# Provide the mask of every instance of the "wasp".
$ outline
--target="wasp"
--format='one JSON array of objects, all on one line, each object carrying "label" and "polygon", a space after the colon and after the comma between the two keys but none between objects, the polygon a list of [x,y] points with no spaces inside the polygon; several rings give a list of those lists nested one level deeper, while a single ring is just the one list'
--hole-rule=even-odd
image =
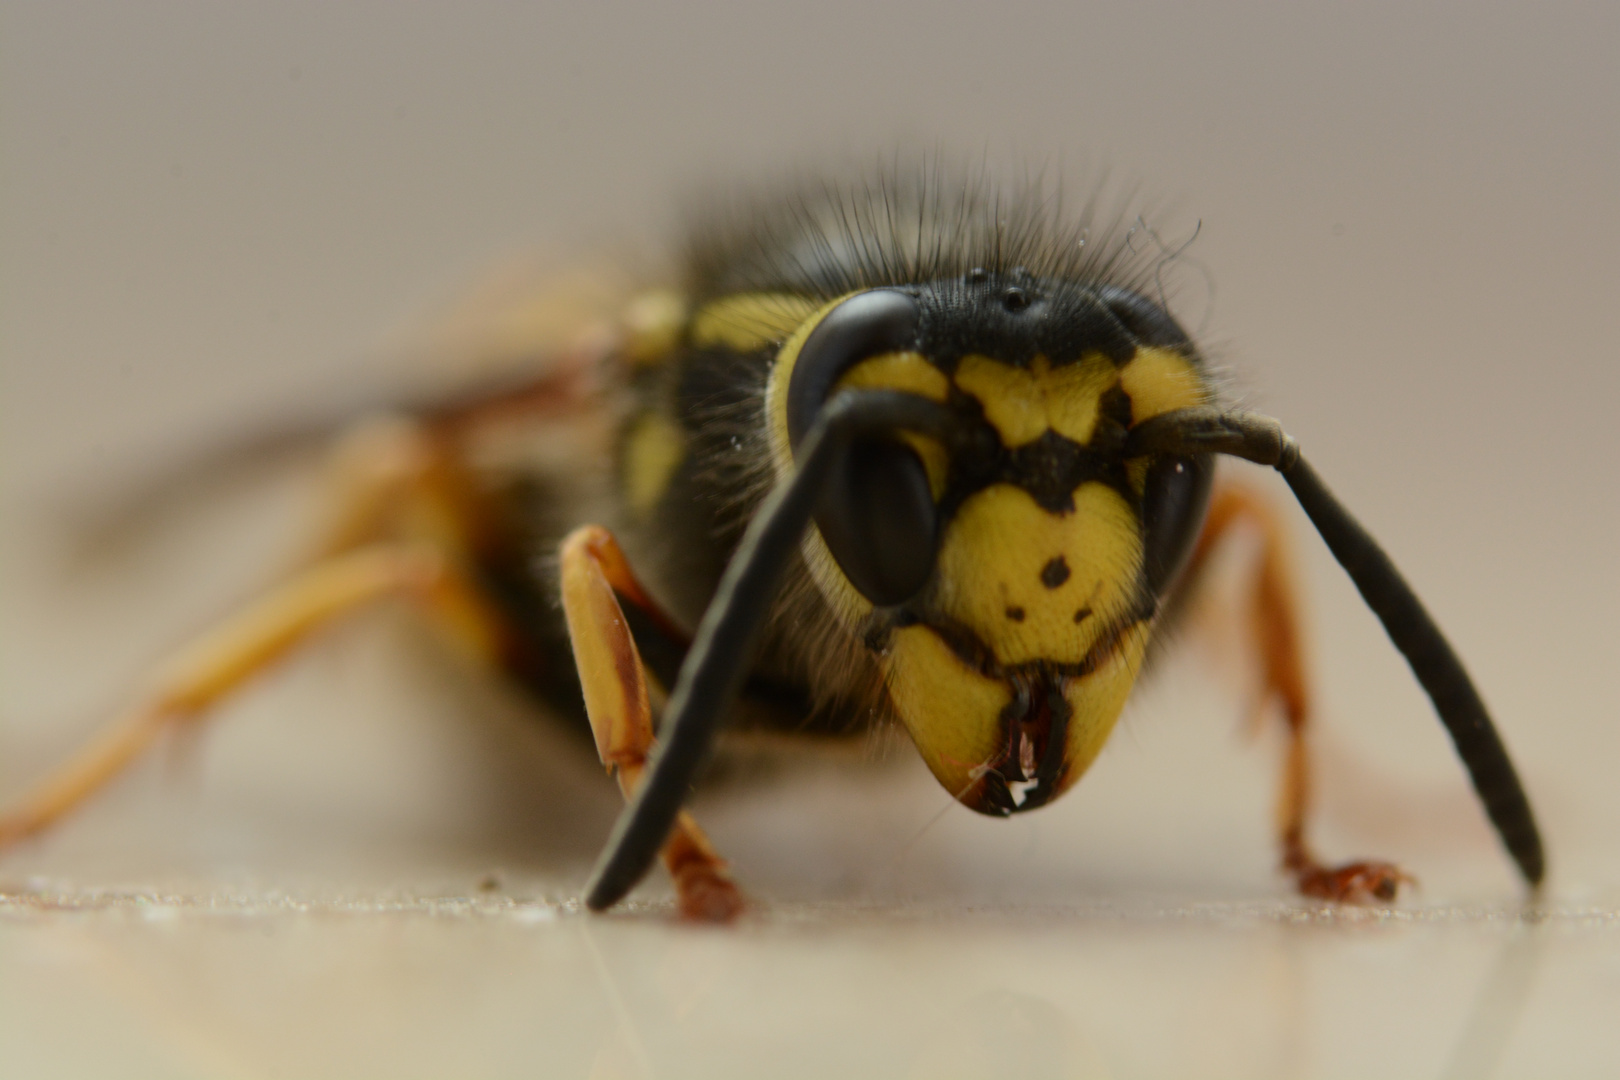
[{"label": "wasp", "polygon": [[1391,901],[1407,876],[1387,862],[1322,863],[1307,840],[1309,697],[1279,523],[1254,492],[1216,482],[1217,458],[1239,457],[1277,470],[1432,700],[1507,851],[1532,887],[1543,879],[1543,849],[1529,803],[1479,694],[1453,650],[1387,555],[1335,497],[1276,420],[1231,407],[1197,344],[1172,315],[1126,214],[1100,225],[1096,201],[1070,220],[1041,192],[923,173],[731,200],[693,233],[676,287],[643,291],[570,344],[535,356],[519,380],[399,410],[344,437],[342,510],[303,567],[177,655],[126,713],[0,818],[0,845],[38,831],[93,793],[166,731],[190,723],[320,628],[382,598],[406,596],[558,715],[578,717],[628,801],[586,889],[588,908],[611,909],[662,856],[686,916],[725,921],[744,906],[727,866],[683,804],[725,731],[751,728],[827,737],[899,725],[943,787],[965,807],[992,816],[1026,813],[1054,801],[1084,775],[1109,736],[1148,658],[1224,536],[1245,521],[1265,539],[1254,584],[1256,654],[1289,736],[1281,784],[1280,862],[1303,894],[1335,901]]}]

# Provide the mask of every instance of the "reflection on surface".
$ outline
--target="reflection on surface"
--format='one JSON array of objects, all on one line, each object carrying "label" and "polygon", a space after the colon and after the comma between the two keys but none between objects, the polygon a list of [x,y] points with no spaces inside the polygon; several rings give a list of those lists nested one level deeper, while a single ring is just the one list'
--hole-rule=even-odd
[{"label": "reflection on surface", "polygon": [[659,905],[614,918],[587,918],[570,905],[502,897],[251,902],[226,896],[105,896],[77,911],[63,909],[88,898],[42,893],[1,900],[0,1071],[7,1075],[89,1075],[115,1067],[121,1076],[343,1075],[614,1076],[949,1076],[1013,1072],[1022,1077],[1250,1076],[1511,1076],[1567,1061],[1567,1074],[1599,1074],[1620,1064],[1620,1047],[1595,1039],[1612,1012],[1620,928],[1577,910],[1552,910],[1534,925],[1510,910],[1444,908],[1344,913],[1280,903],[1169,906],[1131,915],[1122,904],[1020,912],[916,907],[803,906],[763,910],[732,932],[671,926]]},{"label": "reflection on surface", "polygon": [[1507,930],[1497,958],[1478,988],[1471,1013],[1457,1041],[1448,1066],[1442,1075],[1447,1080],[1486,1080],[1497,1075],[1503,1057],[1528,1003],[1534,975],[1546,946],[1548,929],[1541,912],[1530,910]]}]

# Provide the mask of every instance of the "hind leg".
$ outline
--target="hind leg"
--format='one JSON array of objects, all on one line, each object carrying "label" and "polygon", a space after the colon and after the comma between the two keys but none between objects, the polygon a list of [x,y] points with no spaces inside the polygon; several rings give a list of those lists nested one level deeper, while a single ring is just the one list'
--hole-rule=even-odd
[{"label": "hind leg", "polygon": [[42,830],[103,788],[166,732],[203,719],[209,709],[316,632],[361,607],[390,596],[404,596],[420,602],[476,652],[493,658],[499,650],[499,629],[486,603],[448,558],[423,545],[399,544],[366,546],[322,561],[289,579],[185,647],[160,668],[139,700],[0,816],[0,848]]},{"label": "hind leg", "polygon": [[393,596],[416,601],[466,649],[494,665],[507,660],[517,639],[474,580],[475,552],[489,531],[475,493],[448,442],[416,423],[399,419],[361,424],[342,441],[330,474],[339,484],[338,513],[309,562],[251,603],[194,640],[157,670],[134,704],[0,816],[0,847],[43,829],[104,787],[166,732],[204,720],[210,709],[318,631],[362,607]]},{"label": "hind leg", "polygon": [[1278,801],[1277,822],[1282,867],[1292,875],[1302,895],[1341,902],[1393,901],[1401,883],[1413,880],[1391,864],[1369,860],[1328,867],[1317,859],[1305,835],[1311,800],[1311,775],[1307,736],[1312,708],[1304,672],[1301,629],[1293,570],[1289,562],[1285,529],[1265,500],[1240,487],[1222,486],[1214,493],[1202,532],[1187,570],[1187,580],[1193,585],[1214,550],[1237,527],[1245,523],[1257,528],[1261,541],[1260,559],[1253,585],[1251,631],[1261,666],[1262,710],[1274,702],[1286,726],[1287,740]]},{"label": "hind leg", "polygon": [[[622,595],[661,623],[668,623],[640,586],[611,533],[601,526],[583,526],[566,537],[561,550],[561,579],[563,604],[588,715],[602,761],[616,776],[627,798],[638,785],[655,737],[645,677],[637,648],[615,594]],[[744,903],[723,862],[691,816],[682,811],[661,854],[675,882],[683,916],[710,921],[728,921],[741,912]]]}]

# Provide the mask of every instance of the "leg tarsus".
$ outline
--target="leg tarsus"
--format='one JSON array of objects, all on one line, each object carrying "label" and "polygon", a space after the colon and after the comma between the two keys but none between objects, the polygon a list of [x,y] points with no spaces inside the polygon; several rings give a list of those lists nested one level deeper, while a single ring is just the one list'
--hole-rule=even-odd
[{"label": "leg tarsus", "polygon": [[1397,898],[1401,884],[1414,884],[1416,880],[1392,864],[1378,861],[1357,861],[1334,867],[1317,867],[1296,872],[1296,885],[1301,894],[1307,897],[1348,904],[1391,903]]},{"label": "leg tarsus", "polygon": [[683,812],[675,830],[662,852],[663,861],[675,883],[681,915],[690,921],[724,923],[737,919],[746,906],[741,892],[729,876],[725,862],[718,856],[694,821]]},{"label": "leg tarsus", "polygon": [[1402,885],[1416,885],[1415,879],[1390,863],[1373,860],[1354,861],[1335,866],[1326,866],[1318,862],[1311,854],[1300,836],[1292,835],[1284,839],[1284,869],[1294,876],[1298,890],[1304,896],[1338,903],[1357,904],[1391,903],[1396,899]]},{"label": "leg tarsus", "polygon": [[109,725],[64,763],[0,814],[0,851],[44,830],[107,783],[152,744],[176,718],[172,712],[156,708],[146,708],[124,715]]}]

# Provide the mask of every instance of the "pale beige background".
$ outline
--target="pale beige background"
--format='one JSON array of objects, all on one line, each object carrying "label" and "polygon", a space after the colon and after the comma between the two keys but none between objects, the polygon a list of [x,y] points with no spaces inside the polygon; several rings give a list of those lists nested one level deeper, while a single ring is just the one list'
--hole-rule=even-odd
[{"label": "pale beige background", "polygon": [[1613,410],[1620,406],[1620,10],[1611,5],[867,4],[808,5],[5,4],[0,13],[0,344],[3,349],[0,796],[12,793],[93,725],[148,661],[265,578],[292,550],[313,504],[298,473],[266,473],[179,511],[113,561],[78,558],[64,522],[175,453],[322,400],[426,377],[393,346],[492,262],[524,252],[661,249],[675,197],[706,179],[935,144],[996,160],[1109,165],[1204,222],[1184,303],[1251,400],[1281,416],[1418,585],[1478,676],[1543,816],[1554,873],[1538,919],[1519,918],[1519,894],[1426,704],[1327,554],[1302,536],[1322,692],[1323,840],[1335,853],[1396,857],[1424,883],[1393,912],[1337,914],[1293,901],[1270,869],[1271,739],[1240,736],[1241,692],[1193,661],[1148,688],[1086,783],[1053,808],[1007,823],[952,810],[907,753],[887,769],[830,763],[708,800],[700,809],[760,904],[760,917],[729,934],[671,929],[658,906],[593,920],[569,906],[617,805],[606,782],[503,691],[480,684],[399,613],[365,620],[243,699],[194,751],[154,761],[54,836],[0,859],[0,1074],[8,1076],[900,1076],[1605,1076],[1620,1072],[1620,714],[1620,560]]}]

